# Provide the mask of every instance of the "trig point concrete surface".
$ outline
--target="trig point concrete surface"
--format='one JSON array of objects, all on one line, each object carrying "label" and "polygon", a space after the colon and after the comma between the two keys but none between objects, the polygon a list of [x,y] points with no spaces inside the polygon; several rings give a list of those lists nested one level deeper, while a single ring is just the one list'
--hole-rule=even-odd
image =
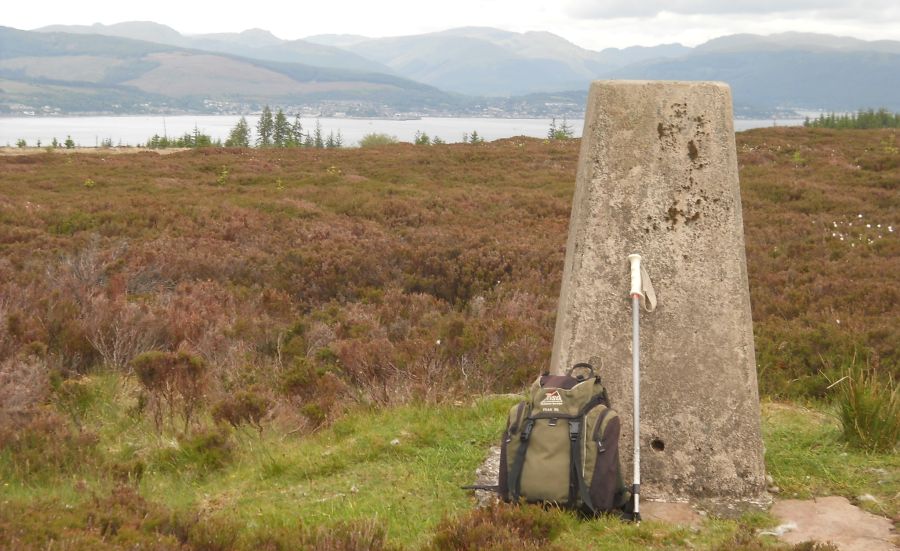
[{"label": "trig point concrete surface", "polygon": [[649,499],[703,503],[716,510],[766,501],[757,383],[730,89],[725,84],[705,82],[599,81],[591,85],[581,148],[551,365],[555,373],[583,360],[599,365],[614,407],[622,416],[621,456],[626,483],[630,483],[632,452],[631,314],[628,254],[640,253],[660,301],[655,312],[641,314],[641,446],[642,496]]}]

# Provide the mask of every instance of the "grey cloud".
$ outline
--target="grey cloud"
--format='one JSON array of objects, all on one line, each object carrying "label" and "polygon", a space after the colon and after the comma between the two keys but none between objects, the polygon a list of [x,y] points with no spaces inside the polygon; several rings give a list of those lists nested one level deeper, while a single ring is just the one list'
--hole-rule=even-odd
[{"label": "grey cloud", "polygon": [[779,1],[773,0],[570,0],[566,7],[569,14],[576,17],[585,18],[653,17],[662,12],[668,12],[685,15],[767,14],[801,12],[815,12],[821,16],[832,15],[836,16],[854,13],[859,17],[863,15],[876,16],[876,12],[896,9],[896,0],[783,0]]}]

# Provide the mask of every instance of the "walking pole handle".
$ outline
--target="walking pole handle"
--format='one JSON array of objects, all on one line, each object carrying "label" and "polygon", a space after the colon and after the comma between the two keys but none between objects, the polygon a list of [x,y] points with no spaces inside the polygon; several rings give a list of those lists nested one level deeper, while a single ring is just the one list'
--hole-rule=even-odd
[{"label": "walking pole handle", "polygon": [[630,262],[630,277],[631,285],[630,296],[643,298],[643,296],[641,281],[641,255],[637,254],[631,254],[627,257]]}]

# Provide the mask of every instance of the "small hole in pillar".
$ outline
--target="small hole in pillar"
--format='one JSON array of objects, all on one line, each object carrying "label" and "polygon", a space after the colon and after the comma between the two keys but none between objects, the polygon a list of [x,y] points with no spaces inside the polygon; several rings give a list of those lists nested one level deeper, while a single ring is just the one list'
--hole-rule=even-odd
[{"label": "small hole in pillar", "polygon": [[656,438],[651,441],[651,448],[656,451],[664,451],[665,447],[665,443],[660,439]]}]

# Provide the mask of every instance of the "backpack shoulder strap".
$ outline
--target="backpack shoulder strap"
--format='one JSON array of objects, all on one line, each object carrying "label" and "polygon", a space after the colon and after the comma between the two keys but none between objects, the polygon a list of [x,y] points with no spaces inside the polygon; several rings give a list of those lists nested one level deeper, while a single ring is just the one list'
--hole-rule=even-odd
[{"label": "backpack shoulder strap", "polygon": [[524,420],[522,430],[520,434],[520,444],[518,448],[512,465],[510,469],[509,477],[511,481],[510,493],[512,502],[518,502],[521,494],[521,477],[531,433],[534,425],[534,421],[530,416]]},{"label": "backpack shoulder strap", "polygon": [[583,437],[584,415],[577,418],[569,420],[570,452],[570,460],[571,464],[570,473],[569,500],[568,506],[571,508],[576,508],[578,499],[580,499],[583,505],[593,514],[595,511],[584,476],[581,455],[581,445]]}]

